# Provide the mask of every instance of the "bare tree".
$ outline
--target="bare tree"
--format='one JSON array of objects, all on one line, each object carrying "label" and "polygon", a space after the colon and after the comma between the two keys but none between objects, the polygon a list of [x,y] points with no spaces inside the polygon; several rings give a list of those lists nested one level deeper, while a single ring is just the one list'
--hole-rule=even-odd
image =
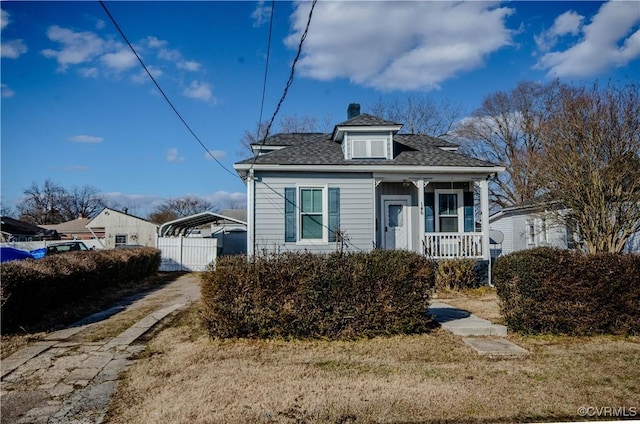
[{"label": "bare tree", "polygon": [[149,214],[148,219],[155,223],[160,224],[174,220],[178,218],[188,216],[207,211],[212,211],[216,209],[211,203],[203,199],[193,196],[185,196],[178,198],[172,198],[165,201],[152,212]]},{"label": "bare tree", "polygon": [[61,206],[63,218],[66,220],[72,220],[81,216],[87,218],[92,218],[104,208],[106,204],[98,189],[89,185],[83,186],[73,186],[64,199]]},{"label": "bare tree", "polygon": [[542,149],[538,158],[534,163],[537,169],[535,176],[536,184],[563,206],[569,213],[558,218],[577,227],[580,237],[589,252],[621,252],[630,236],[640,230],[640,92],[637,82],[620,88],[611,84],[601,89],[597,84],[590,88],[562,87],[557,102],[553,103],[550,116],[541,127]]},{"label": "bare tree", "polygon": [[20,220],[37,225],[56,224],[64,222],[63,207],[63,203],[68,195],[65,189],[61,186],[48,179],[41,186],[35,182],[28,188],[24,190],[25,199],[18,204],[17,209]]},{"label": "bare tree", "polygon": [[19,219],[37,225],[56,224],[75,219],[80,215],[90,218],[94,216],[106,205],[97,188],[88,185],[82,186],[74,186],[70,191],[48,179],[41,185],[35,182],[28,188],[24,190],[25,199],[17,205]]},{"label": "bare tree", "polygon": [[491,200],[502,208],[532,200],[541,193],[533,160],[541,149],[540,128],[541,124],[550,118],[551,110],[548,106],[554,103],[560,86],[558,82],[543,84],[535,82],[521,82],[516,88],[508,92],[501,91],[491,94],[484,99],[481,107],[474,111],[471,117],[463,120],[455,130],[455,137],[462,142],[462,151],[470,155],[505,167],[506,171],[493,180],[490,190]]},{"label": "bare tree", "polygon": [[447,138],[451,133],[455,124],[461,118],[461,107],[446,100],[436,101],[432,98],[425,96],[409,95],[402,100],[396,99],[390,103],[385,103],[380,100],[370,108],[371,114],[381,117],[388,120],[403,124],[402,133],[415,134],[422,134],[431,136]]}]

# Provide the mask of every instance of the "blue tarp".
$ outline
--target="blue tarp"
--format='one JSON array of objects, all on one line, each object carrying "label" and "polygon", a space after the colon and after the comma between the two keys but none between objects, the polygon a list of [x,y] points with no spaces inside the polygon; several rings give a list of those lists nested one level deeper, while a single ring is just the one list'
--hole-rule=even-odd
[{"label": "blue tarp", "polygon": [[10,247],[0,247],[0,262],[5,262],[14,260],[33,259],[34,255],[30,252]]}]

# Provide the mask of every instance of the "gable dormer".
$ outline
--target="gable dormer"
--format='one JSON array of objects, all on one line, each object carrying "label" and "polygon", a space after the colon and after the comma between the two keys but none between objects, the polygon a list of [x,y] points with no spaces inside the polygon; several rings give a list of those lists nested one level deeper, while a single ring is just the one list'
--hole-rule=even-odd
[{"label": "gable dormer", "polygon": [[348,120],[336,125],[332,135],[332,140],[341,144],[344,157],[347,160],[368,159],[393,159],[394,152],[393,143],[393,136],[401,129],[402,125],[381,118],[366,114],[360,114],[360,104],[350,104],[348,110]]}]

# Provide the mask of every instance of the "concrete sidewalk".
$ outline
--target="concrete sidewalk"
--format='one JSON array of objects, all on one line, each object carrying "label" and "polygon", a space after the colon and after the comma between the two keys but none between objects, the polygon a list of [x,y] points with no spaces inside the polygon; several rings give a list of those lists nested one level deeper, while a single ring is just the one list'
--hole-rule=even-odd
[{"label": "concrete sidewalk", "polygon": [[493,323],[487,320],[478,317],[465,310],[459,309],[444,303],[438,302],[432,302],[429,308],[429,312],[442,327],[456,335],[462,336],[465,343],[482,355],[508,357],[526,355],[527,351],[508,340],[504,339],[507,335],[507,327],[503,325]]},{"label": "concrete sidewalk", "polygon": [[[194,274],[186,274],[159,289],[140,295],[133,301],[127,301],[87,318],[67,328],[50,334],[43,340],[23,348],[1,361],[2,379],[0,384],[1,414],[3,422],[22,423],[101,423],[106,413],[110,399],[116,387],[118,376],[131,362],[132,356],[144,350],[144,346],[132,344],[141,336],[163,319],[176,311],[185,308],[200,298],[199,277]],[[82,334],[102,324],[104,320],[119,313],[156,305],[155,310],[114,337],[94,342],[82,341]]]}]

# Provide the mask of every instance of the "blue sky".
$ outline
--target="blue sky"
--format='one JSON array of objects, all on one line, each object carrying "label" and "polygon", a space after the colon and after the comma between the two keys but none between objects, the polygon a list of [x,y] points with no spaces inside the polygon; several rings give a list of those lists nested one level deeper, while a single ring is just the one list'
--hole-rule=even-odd
[{"label": "blue sky", "polygon": [[[32,182],[41,183],[48,178],[67,188],[89,184],[134,213],[145,215],[163,199],[188,195],[200,196],[223,208],[245,201],[245,184],[212,161],[160,95],[118,33],[98,2],[2,2],[1,28],[1,197],[3,206],[15,205]],[[640,1],[596,2],[448,2],[320,1],[316,7],[295,80],[278,116],[315,116],[321,124],[328,118],[331,126],[345,119],[348,103],[361,103],[363,112],[377,101],[401,99],[410,94],[448,100],[461,105],[466,114],[479,107],[484,96],[500,90],[509,90],[522,80],[548,81],[554,78],[579,85],[597,80],[640,81]],[[238,1],[158,2],[107,2],[107,7],[179,112],[204,144],[228,170],[249,153],[239,144],[246,129],[253,131],[259,118],[271,2]],[[311,2],[279,2],[275,3],[270,62],[263,119],[271,117],[284,88]]]}]

